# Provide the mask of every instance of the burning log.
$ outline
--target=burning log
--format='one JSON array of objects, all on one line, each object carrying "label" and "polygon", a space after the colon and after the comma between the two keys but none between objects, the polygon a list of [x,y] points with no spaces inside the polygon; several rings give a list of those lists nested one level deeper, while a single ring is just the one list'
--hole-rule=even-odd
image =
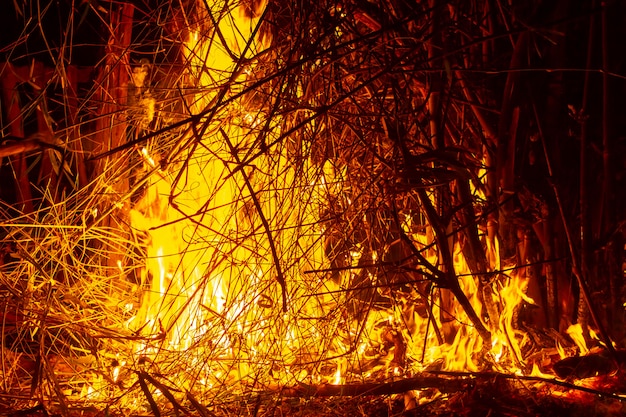
[{"label": "burning log", "polygon": [[605,350],[598,352],[590,353],[583,356],[578,356],[566,357],[555,363],[552,367],[558,377],[565,379],[582,379],[599,376],[606,376],[621,371],[626,363],[626,352],[621,350],[613,353]]},{"label": "burning log", "polygon": [[609,398],[622,400],[623,396],[618,393],[598,390],[551,378],[530,376],[513,375],[494,372],[471,373],[457,372],[447,372],[437,371],[429,374],[416,377],[406,378],[400,381],[384,383],[372,383],[333,385],[327,384],[315,386],[305,384],[301,384],[293,388],[280,390],[280,395],[287,397],[323,397],[346,396],[386,396],[405,393],[416,390],[435,390],[440,393],[451,394],[458,394],[462,392],[470,392],[474,390],[487,390],[489,386],[495,386],[500,382],[510,381],[514,383],[531,383],[538,382],[542,384],[553,385],[565,389],[583,392],[603,398]]},{"label": "burning log", "polygon": [[414,390],[435,389],[443,393],[453,393],[471,389],[474,381],[470,378],[452,378],[448,379],[432,376],[422,376],[420,377],[407,378],[396,382],[380,383],[347,384],[341,385],[324,385],[314,386],[301,384],[293,388],[285,388],[280,391],[280,395],[286,397],[323,397],[346,396],[388,396],[394,394],[399,394]]}]

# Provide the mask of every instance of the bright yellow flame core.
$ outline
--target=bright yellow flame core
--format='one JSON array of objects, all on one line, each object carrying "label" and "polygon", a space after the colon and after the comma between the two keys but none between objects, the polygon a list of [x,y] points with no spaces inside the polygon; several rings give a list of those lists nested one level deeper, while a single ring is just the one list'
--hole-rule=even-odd
[{"label": "bright yellow flame core", "polygon": [[[260,111],[250,112],[236,99],[223,106],[218,101],[224,85],[229,85],[221,101],[237,93],[254,67],[251,63],[263,45],[250,40],[257,22],[235,9],[219,23],[228,45],[221,45],[216,36],[211,43],[199,30],[191,33],[186,52],[192,78],[201,92],[195,96],[189,111],[195,114],[217,105],[217,112],[199,138],[194,130],[189,133],[187,146],[179,155],[180,164],[167,171],[159,171],[147,148],[141,152],[153,172],[144,197],[131,212],[131,224],[148,235],[146,275],[141,306],[129,326],[144,337],[136,343],[134,354],[160,363],[162,373],[179,377],[178,384],[190,390],[195,383],[205,388],[241,384],[258,388],[273,385],[290,385],[298,381],[341,383],[374,375],[396,376],[404,372],[419,372],[431,363],[443,360],[445,370],[480,370],[475,357],[484,345],[462,308],[448,296],[432,297],[430,319],[397,304],[388,311],[371,310],[361,322],[347,320],[339,308],[347,298],[336,283],[302,271],[328,268],[322,245],[322,227],[316,226],[323,198],[338,191],[338,168],[327,164],[314,175],[305,173],[316,171],[293,167],[280,141],[243,168],[241,163],[258,149],[257,139],[262,125],[266,143],[271,143],[281,134],[276,119],[266,126]],[[514,275],[491,295],[502,308],[500,322],[487,324],[494,334],[491,352],[496,363],[509,356],[509,369],[521,365],[520,336],[513,328],[513,311],[524,298],[525,279]],[[454,258],[461,285],[477,312],[482,308],[475,279],[471,275],[457,243]],[[282,288],[279,284],[276,257],[285,280],[288,312],[282,311]],[[245,49],[248,67],[233,76],[236,65],[231,55],[239,56]],[[417,245],[427,246],[433,237],[415,233],[410,236]],[[439,343],[437,332],[446,333],[446,328],[454,331],[452,341]],[[497,241],[493,245],[492,269],[499,268]],[[383,336],[391,331],[399,333],[391,347]],[[423,251],[429,261],[437,265],[436,250]],[[408,361],[395,357],[403,343]],[[442,315],[453,317],[454,322],[442,324]],[[215,10],[222,10],[223,4],[215,4]]]},{"label": "bright yellow flame core", "polygon": [[585,338],[584,338],[582,326],[578,323],[569,326],[566,332],[572,339],[575,343],[579,349],[581,355],[586,355],[589,351]]},{"label": "bright yellow flame core", "polygon": [[[185,366],[175,372],[196,372],[194,380],[202,380],[213,386],[234,380],[270,381],[283,383],[307,373],[289,371],[292,364],[322,357],[337,342],[328,336],[337,329],[326,328],[318,318],[327,316],[337,304],[330,292],[337,287],[302,275],[301,270],[322,268],[321,230],[314,225],[321,178],[298,178],[281,145],[272,148],[239,171],[240,164],[256,146],[260,125],[258,112],[247,112],[238,99],[225,105],[215,102],[228,85],[222,99],[227,99],[237,92],[253,65],[247,61],[247,71],[235,71],[236,63],[232,59],[247,50],[245,58],[250,59],[264,46],[250,40],[256,23],[236,9],[220,21],[220,29],[228,45],[220,45],[216,36],[212,44],[198,31],[191,33],[186,52],[192,79],[201,92],[195,96],[189,110],[195,114],[216,105],[218,110],[200,138],[192,131],[186,148],[178,158],[186,162],[168,171],[159,171],[151,177],[144,197],[131,212],[131,225],[148,234],[146,291],[132,326],[146,337],[136,345],[136,353],[155,358],[168,352],[185,352]],[[282,312],[283,289],[278,283],[277,257],[286,282],[287,315]],[[269,143],[281,133],[278,126],[270,125],[265,138]],[[306,355],[302,350],[302,340],[325,341],[306,347]],[[149,166],[154,167],[153,159],[147,150],[141,150]],[[315,298],[308,294],[328,293]],[[216,11],[224,4],[215,4]]]}]

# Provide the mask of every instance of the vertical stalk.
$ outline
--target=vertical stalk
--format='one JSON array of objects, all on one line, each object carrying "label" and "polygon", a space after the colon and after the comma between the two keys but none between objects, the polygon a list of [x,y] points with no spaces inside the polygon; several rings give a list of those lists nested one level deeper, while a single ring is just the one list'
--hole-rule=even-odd
[{"label": "vertical stalk", "polygon": [[[126,117],[130,63],[130,48],[132,41],[132,34],[134,7],[132,3],[122,3],[114,7],[110,14],[110,37],[106,49],[106,56],[105,63],[99,83],[100,87],[100,98],[103,105],[96,121],[95,153],[101,153],[116,149],[126,143],[127,122]],[[120,206],[119,210],[111,211],[102,225],[123,231],[128,214],[128,206],[123,204],[124,197],[130,188],[128,177],[120,176],[111,186],[113,201],[106,202],[113,207]],[[123,243],[113,241],[105,243],[107,253],[107,263],[112,271],[117,271],[120,264],[123,264],[125,254],[127,249]],[[94,176],[103,175],[107,170],[113,170],[120,161],[114,156],[108,156],[95,162]]]},{"label": "vertical stalk", "polygon": [[544,202],[541,208],[541,222],[538,226],[538,231],[537,236],[541,236],[541,241],[544,254],[544,258],[546,261],[545,269],[546,283],[546,296],[547,306],[546,319],[549,327],[556,329],[559,327],[557,274],[556,267],[554,241],[555,238],[553,233],[552,222],[554,218],[550,212],[548,204]]},{"label": "vertical stalk", "polygon": [[67,86],[65,90],[64,99],[67,100],[66,107],[68,110],[65,117],[68,122],[68,127],[69,145],[74,154],[72,157],[75,161],[77,173],[76,187],[81,189],[87,185],[88,181],[88,177],[84,158],[84,151],[82,141],[80,140],[80,132],[78,120],[79,108],[79,103],[77,94],[78,88],[78,67],[71,65],[66,68],[68,78],[67,80]]},{"label": "vertical stalk", "polygon": [[436,0],[429,0],[428,4],[431,12],[431,27],[430,40],[427,47],[428,59],[432,69],[430,90],[428,101],[428,106],[430,114],[430,121],[429,121],[431,137],[431,143],[434,149],[443,148],[445,145],[443,139],[443,133],[440,128],[441,116],[440,95],[443,83],[441,69],[437,70],[434,65],[441,60],[435,59],[436,53],[436,49],[440,49],[439,41],[439,29],[440,13],[439,8],[436,4]]},{"label": "vertical stalk", "polygon": [[[53,140],[53,132],[50,125],[47,121],[50,117],[47,110],[45,90],[46,84],[49,80],[46,77],[46,70],[42,62],[35,62],[32,67],[33,75],[33,84],[36,85],[40,92],[36,109],[37,129],[39,133]],[[55,167],[50,156],[50,150],[43,150],[42,153],[38,182],[43,188],[48,190],[53,202],[59,201],[59,175],[63,170],[62,166],[65,162],[64,160],[60,161],[60,166]]]},{"label": "vertical stalk", "polygon": [[472,273],[477,279],[479,297],[486,310],[490,326],[497,325],[499,318],[499,313],[497,307],[493,302],[491,280],[492,274],[488,267],[489,263],[483,246],[480,240],[477,227],[478,222],[473,207],[473,203],[469,183],[462,178],[458,178],[456,182],[460,204],[463,208],[459,211],[459,215],[462,220],[461,224],[464,225],[463,232],[466,238],[467,243],[464,247],[463,251],[468,265]]},{"label": "vertical stalk", "polygon": [[[591,218],[589,207],[588,182],[588,158],[587,154],[588,142],[588,125],[586,116],[589,96],[590,72],[593,48],[595,24],[595,15],[591,14],[590,19],[586,63],[586,70],[584,80],[582,103],[580,113],[580,157],[579,188],[580,222],[580,242],[581,246],[580,265],[582,273],[586,276],[588,275],[588,267],[590,256]],[[586,310],[584,302],[579,302],[578,311],[578,319],[585,328],[585,322]],[[593,5],[595,6],[597,2],[594,0]]]},{"label": "vertical stalk", "polygon": [[494,200],[498,205],[499,209],[495,214],[499,224],[499,234],[501,238],[502,256],[507,259],[515,254],[517,227],[513,220],[514,200],[507,197],[514,192],[515,184],[515,164],[517,133],[519,118],[519,108],[515,104],[515,99],[519,92],[520,69],[524,68],[524,58],[527,54],[528,32],[520,34],[515,42],[512,56],[509,65],[510,71],[507,76],[503,90],[497,134],[496,157],[496,176],[495,180],[499,187],[499,193]]},{"label": "vertical stalk", "polygon": [[607,23],[608,2],[603,2],[600,16],[601,22],[602,82],[602,152],[603,172],[602,195],[603,209],[601,213],[601,220],[597,232],[597,239],[601,239],[601,236],[611,236],[601,255],[602,262],[605,266],[604,274],[608,282],[609,306],[606,319],[608,323],[612,323],[613,336],[617,337],[618,333],[623,331],[624,312],[621,297],[624,275],[622,269],[622,261],[617,253],[623,250],[624,244],[618,233],[614,233],[617,220],[617,213],[615,209],[616,195],[614,176],[615,168],[613,155],[615,150],[611,138],[611,120],[609,112],[611,103],[609,70],[608,21]]},{"label": "vertical stalk", "polygon": [[607,20],[607,6],[606,2],[602,2],[601,17],[601,24],[602,76],[602,136],[603,150],[602,154],[603,160],[603,177],[602,192],[603,200],[602,222],[599,231],[603,233],[612,226],[613,216],[613,206],[612,202],[613,194],[613,176],[611,156],[611,147],[609,121],[609,77],[607,73],[608,69]]}]

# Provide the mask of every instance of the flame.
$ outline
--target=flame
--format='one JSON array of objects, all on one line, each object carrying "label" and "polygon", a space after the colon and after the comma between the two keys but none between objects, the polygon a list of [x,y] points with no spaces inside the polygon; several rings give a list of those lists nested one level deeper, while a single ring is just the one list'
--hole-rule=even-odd
[{"label": "flame", "polygon": [[[147,265],[143,286],[146,290],[140,308],[132,322],[133,330],[145,335],[145,341],[137,343],[137,354],[153,356],[169,352],[187,352],[188,367],[201,360],[205,365],[200,379],[212,385],[234,379],[258,378],[258,374],[285,381],[308,373],[302,369],[292,372],[289,366],[302,356],[302,339],[324,340],[326,332],[313,321],[303,321],[302,317],[325,317],[336,302],[333,294],[338,288],[331,283],[312,283],[300,274],[305,251],[307,266],[320,269],[324,263],[319,231],[315,229],[315,203],[325,187],[323,175],[301,184],[289,164],[284,149],[277,147],[258,157],[254,164],[236,172],[231,171],[254,146],[262,123],[259,112],[246,111],[240,100],[232,100],[226,105],[215,104],[220,92],[216,85],[229,85],[230,91],[222,90],[225,98],[237,93],[251,71],[254,56],[264,46],[253,40],[255,22],[236,9],[220,21],[219,28],[227,41],[223,46],[211,42],[197,30],[191,32],[185,49],[193,82],[202,92],[195,96],[190,110],[194,115],[215,105],[217,114],[204,128],[203,136],[186,138],[188,145],[176,158],[186,162],[163,171],[146,147],[140,152],[152,173],[144,197],[131,211],[131,225],[147,235]],[[233,56],[243,55],[248,61],[246,71],[237,71]],[[334,350],[323,342],[311,355],[318,357]],[[279,284],[279,268],[289,277],[288,286]],[[286,302],[291,310],[286,316],[275,313]],[[327,293],[314,299],[305,293],[319,290]],[[298,208],[297,198],[308,200],[310,205]],[[268,141],[281,132],[276,126],[269,134]],[[338,364],[336,378],[343,378]],[[282,365],[269,366],[268,359]],[[232,365],[224,367],[227,359]],[[176,174],[182,168],[184,175]]]},{"label": "flame", "polygon": [[532,372],[531,370],[530,376],[543,378],[546,379],[555,379],[554,375],[547,374],[541,371],[537,363],[533,363],[532,368]]},{"label": "flame", "polygon": [[559,355],[559,358],[562,359],[566,358],[568,356],[565,351],[565,350],[560,342],[560,341],[557,340],[556,343],[556,348]]},{"label": "flame", "polygon": [[584,338],[582,326],[578,323],[576,324],[570,325],[566,331],[569,336],[570,336],[577,346],[581,355],[586,355],[589,351],[585,338]]},{"label": "flame", "polygon": [[[500,274],[486,294],[500,307],[499,321],[485,324],[493,334],[492,345],[486,347],[465,311],[446,289],[434,289],[427,294],[410,293],[394,296],[389,309],[371,309],[358,320],[347,319],[339,307],[352,295],[342,287],[353,272],[344,272],[340,283],[303,272],[309,270],[324,270],[328,263],[322,242],[324,227],[319,225],[319,212],[328,195],[340,195],[345,169],[328,162],[313,175],[301,179],[298,173],[307,171],[308,165],[297,169],[290,165],[286,150],[278,144],[259,154],[251,163],[243,163],[259,146],[261,130],[268,144],[280,135],[279,120],[265,121],[263,112],[250,110],[238,96],[254,69],[255,56],[267,46],[254,39],[256,20],[248,18],[238,7],[221,19],[218,28],[226,40],[224,44],[202,32],[201,26],[191,31],[184,49],[189,66],[189,76],[198,90],[189,107],[192,116],[214,109],[214,117],[186,133],[179,147],[166,157],[171,166],[160,164],[147,146],[139,151],[150,174],[143,197],[130,212],[131,225],[146,236],[146,263],[140,303],[127,325],[138,336],[131,360],[160,364],[160,373],[179,376],[178,386],[191,390],[190,384],[200,384],[203,389],[237,384],[286,385],[301,381],[343,383],[372,376],[398,376],[420,372],[439,360],[447,371],[480,371],[479,358],[487,348],[495,365],[519,373],[523,367],[520,333],[513,322],[520,302],[534,303],[526,294],[528,278],[518,271],[508,276]],[[458,241],[453,244],[454,267],[462,289],[477,312],[484,308],[476,277],[472,276]],[[431,230],[415,230],[408,215],[401,226],[430,263],[439,264]],[[494,236],[486,240],[491,272],[500,269],[499,241]],[[346,264],[356,268],[365,250],[356,243],[348,252]],[[431,310],[419,315],[413,306],[418,297],[426,297]],[[117,381],[122,371],[123,364],[112,369],[113,381]],[[221,12],[224,4],[215,2],[213,13]],[[372,253],[374,263],[383,255]],[[371,272],[371,281],[379,279]]]},{"label": "flame", "polygon": [[341,367],[338,365],[334,375],[333,382],[333,384],[338,385],[342,384],[342,380]]}]

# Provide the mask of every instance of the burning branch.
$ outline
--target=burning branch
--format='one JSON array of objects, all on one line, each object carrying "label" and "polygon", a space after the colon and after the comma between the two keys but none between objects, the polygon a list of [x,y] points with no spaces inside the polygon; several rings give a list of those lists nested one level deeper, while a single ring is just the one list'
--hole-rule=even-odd
[{"label": "burning branch", "polygon": [[451,257],[451,249],[448,243],[448,237],[441,220],[442,220],[436,212],[425,190],[421,189],[417,191],[430,223],[435,231],[435,234],[442,259],[442,264],[444,268],[444,278],[439,286],[449,289],[459,302],[485,343],[485,350],[491,345],[491,335],[476,313],[469,300],[459,285],[458,279],[454,273],[454,264]]}]

